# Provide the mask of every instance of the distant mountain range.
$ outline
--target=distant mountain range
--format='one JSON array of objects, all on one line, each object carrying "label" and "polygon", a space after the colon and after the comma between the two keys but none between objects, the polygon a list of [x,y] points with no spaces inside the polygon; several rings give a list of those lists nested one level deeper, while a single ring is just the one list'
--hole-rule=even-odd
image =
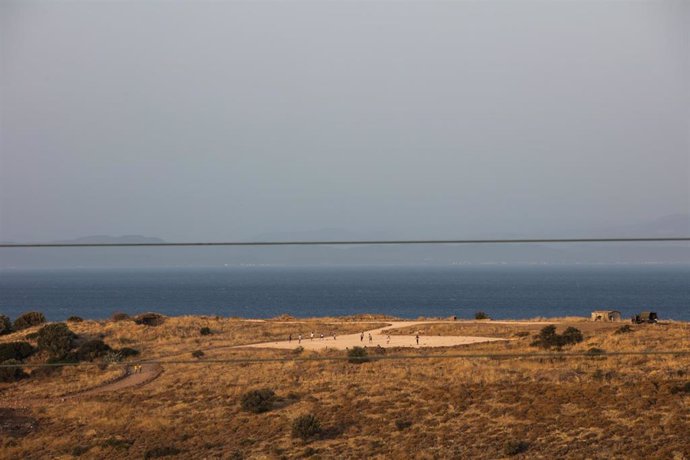
[{"label": "distant mountain range", "polygon": [[[660,263],[690,263],[690,243],[600,243],[596,244],[428,245],[389,245],[234,247],[89,248],[3,249],[0,255],[0,268],[115,267],[265,265],[314,265],[323,264],[346,265],[369,264],[519,264]],[[629,226],[554,236],[559,237],[662,237],[690,235],[690,214],[679,214]],[[258,235],[251,241],[309,241],[387,239],[399,239],[389,234],[359,234],[342,229],[324,229],[306,232],[270,233]],[[156,243],[165,242],[161,238],[133,235],[117,236],[95,235],[69,240],[55,241],[66,244],[89,243]],[[470,238],[520,238],[526,235],[495,234],[491,235],[455,235]]]}]

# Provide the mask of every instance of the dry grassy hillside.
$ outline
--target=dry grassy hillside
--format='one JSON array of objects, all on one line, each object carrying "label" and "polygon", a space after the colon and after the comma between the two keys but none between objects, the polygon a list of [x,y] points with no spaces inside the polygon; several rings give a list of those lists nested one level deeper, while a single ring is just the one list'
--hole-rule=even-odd
[{"label": "dry grassy hillside", "polygon": [[[506,337],[509,341],[436,349],[387,349],[382,357],[405,356],[424,359],[386,359],[354,364],[344,360],[294,361],[294,357],[346,357],[343,351],[306,352],[233,348],[229,346],[284,338],[289,334],[329,331],[344,334],[378,327],[383,323],[375,317],[368,324],[330,319],[255,322],[217,318],[169,318],[160,326],[139,326],[130,321],[69,323],[70,328],[79,335],[100,336],[110,345],[139,348],[142,359],[191,359],[191,352],[202,349],[201,364],[165,364],[163,373],[148,385],[63,401],[59,398],[36,402],[38,397],[59,396],[107,380],[122,371],[120,367],[77,366],[52,375],[0,384],[0,457],[5,458],[221,458],[597,458],[690,458],[690,358],[686,355],[601,357],[493,359],[442,358],[446,355],[480,352],[513,353],[544,352],[529,345],[543,324],[496,324],[489,322],[458,322],[424,326],[391,332]],[[557,324],[559,332],[571,325],[582,330],[585,340],[564,351],[601,351],[690,350],[690,325],[683,323],[633,326],[632,332],[616,333],[621,324],[605,325],[572,319]],[[244,393],[257,388],[271,388],[277,395],[262,414],[243,410],[241,403]],[[294,419],[305,414],[315,415],[321,430],[305,440],[292,434]],[[208,360],[239,357],[286,358],[281,362],[214,364]],[[0,337],[2,342],[21,339],[28,331]],[[18,402],[26,402],[26,409],[1,409]],[[200,336],[200,327],[210,327],[212,334]]]}]

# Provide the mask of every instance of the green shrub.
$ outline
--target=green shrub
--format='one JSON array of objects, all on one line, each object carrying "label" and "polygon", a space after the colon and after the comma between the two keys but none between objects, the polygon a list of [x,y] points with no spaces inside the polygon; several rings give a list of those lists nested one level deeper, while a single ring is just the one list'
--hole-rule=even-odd
[{"label": "green shrub", "polygon": [[85,342],[80,345],[76,351],[76,356],[79,361],[92,361],[97,358],[101,357],[105,355],[113,349],[109,346],[99,339],[94,339]]},{"label": "green shrub", "polygon": [[634,332],[634,329],[629,325],[623,325],[614,332],[614,334],[622,334]]},{"label": "green shrub", "polygon": [[292,424],[292,436],[301,439],[305,441],[318,435],[321,431],[321,427],[317,418],[311,414],[306,414],[296,418]]},{"label": "green shrub", "polygon": [[583,335],[579,329],[573,327],[569,327],[560,335],[562,345],[567,345],[572,344],[579,343],[583,341]]},{"label": "green shrub", "polygon": [[602,355],[606,353],[603,349],[595,347],[592,347],[588,349],[586,353],[588,355],[596,356],[597,355]]},{"label": "green shrub", "polygon": [[690,395],[690,381],[683,384],[685,385],[680,385],[672,388],[671,391],[672,394],[685,394]]},{"label": "green shrub", "polygon": [[404,430],[412,426],[412,421],[408,420],[398,419],[395,423],[397,429],[400,431]]},{"label": "green shrub", "polygon": [[178,455],[182,452],[180,449],[173,447],[169,446],[167,447],[158,447],[150,449],[146,451],[144,457],[145,459],[156,458]]},{"label": "green shrub", "polygon": [[3,315],[0,315],[0,335],[8,334],[12,332],[12,324],[10,320],[7,316]]},{"label": "green shrub", "polygon": [[120,312],[116,312],[111,316],[111,320],[114,322],[124,321],[130,319],[130,316],[126,313]]},{"label": "green shrub", "polygon": [[505,443],[504,448],[504,453],[508,456],[514,456],[525,452],[529,449],[529,444],[524,441],[510,440]]},{"label": "green shrub", "polygon": [[206,335],[210,335],[211,333],[211,329],[208,327],[203,327],[201,328],[200,329],[200,335],[204,336]]},{"label": "green shrub", "polygon": [[474,316],[475,316],[475,320],[483,320],[490,319],[489,315],[486,313],[482,311],[477,311]]},{"label": "green shrub", "polygon": [[83,318],[82,318],[78,316],[70,316],[67,320],[67,322],[82,322],[84,321]]},{"label": "green shrub", "polygon": [[35,350],[33,346],[27,342],[9,342],[7,343],[0,343],[0,362],[12,360],[22,361],[33,354]]},{"label": "green shrub", "polygon": [[36,341],[38,338],[38,332],[33,332],[26,334],[25,337],[26,340],[31,340]]},{"label": "green shrub", "polygon": [[155,313],[145,313],[141,314],[134,318],[135,323],[140,325],[153,326],[157,326],[162,325],[165,319],[162,315]]},{"label": "green shrub", "polygon": [[[25,377],[26,375],[21,367],[0,367],[0,382],[13,382]],[[20,361],[13,359],[2,361],[2,365],[16,365],[21,364]]]},{"label": "green shrub", "polygon": [[75,335],[67,326],[65,323],[54,323],[44,326],[38,333],[38,348],[47,351],[50,356],[61,358],[66,356],[72,348]]},{"label": "green shrub", "polygon": [[556,333],[556,325],[548,325],[541,329],[540,333],[535,338],[531,345],[547,349],[554,347],[556,348],[560,348],[564,346],[582,342],[583,338],[581,331],[573,327],[569,327],[560,335]]},{"label": "green shrub", "polygon": [[22,330],[34,326],[39,325],[46,322],[46,318],[42,313],[38,312],[28,312],[21,315],[14,321],[13,328],[16,331]]},{"label": "green shrub", "polygon": [[243,410],[255,413],[262,413],[271,410],[276,399],[274,391],[268,388],[262,388],[264,389],[253,390],[244,394],[241,399],[241,406]]},{"label": "green shrub", "polygon": [[118,353],[124,358],[130,357],[137,356],[140,354],[139,350],[127,347],[125,347],[118,350]]},{"label": "green shrub", "polygon": [[347,351],[348,361],[351,363],[359,364],[370,361],[368,356],[367,351],[364,347],[355,346]]}]

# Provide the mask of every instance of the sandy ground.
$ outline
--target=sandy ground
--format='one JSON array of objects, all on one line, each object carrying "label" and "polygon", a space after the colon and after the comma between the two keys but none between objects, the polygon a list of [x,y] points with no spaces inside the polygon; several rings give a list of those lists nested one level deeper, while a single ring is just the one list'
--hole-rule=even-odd
[{"label": "sandy ground", "polygon": [[307,350],[314,350],[333,349],[344,350],[355,346],[406,347],[446,347],[476,343],[498,341],[502,341],[507,339],[486,337],[464,336],[428,336],[420,335],[418,345],[415,335],[387,335],[385,330],[428,324],[435,324],[452,321],[398,321],[389,323],[386,327],[370,330],[363,329],[363,333],[348,334],[334,337],[324,335],[323,340],[320,336],[321,331],[314,331],[314,336],[312,340],[309,334],[300,340],[296,334],[292,340],[259,343],[241,346],[236,348],[270,348],[293,349],[300,346]]}]

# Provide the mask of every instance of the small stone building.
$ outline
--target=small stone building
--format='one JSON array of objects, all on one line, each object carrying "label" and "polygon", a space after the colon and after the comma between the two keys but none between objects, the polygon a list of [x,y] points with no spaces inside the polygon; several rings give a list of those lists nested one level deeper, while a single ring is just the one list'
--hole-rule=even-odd
[{"label": "small stone building", "polygon": [[610,322],[617,321],[621,321],[621,312],[613,310],[599,310],[591,312],[591,321],[605,321]]}]

